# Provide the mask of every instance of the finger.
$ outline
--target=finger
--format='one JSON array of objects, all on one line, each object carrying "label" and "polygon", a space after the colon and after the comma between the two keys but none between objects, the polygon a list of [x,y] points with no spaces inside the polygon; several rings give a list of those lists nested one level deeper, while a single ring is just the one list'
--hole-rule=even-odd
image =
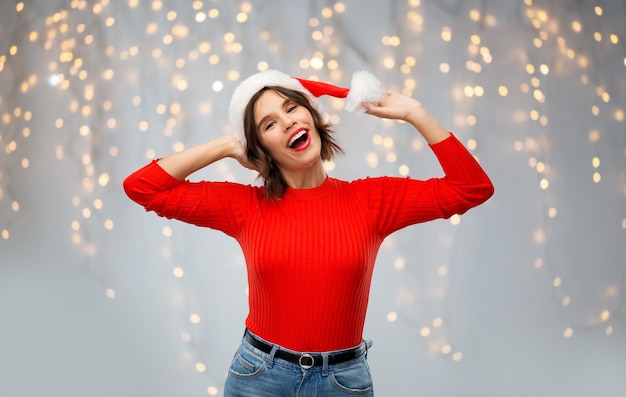
[{"label": "finger", "polygon": [[374,104],[368,103],[366,107],[365,113],[371,115],[378,117],[381,117],[383,113],[382,111],[382,107],[379,106]]}]

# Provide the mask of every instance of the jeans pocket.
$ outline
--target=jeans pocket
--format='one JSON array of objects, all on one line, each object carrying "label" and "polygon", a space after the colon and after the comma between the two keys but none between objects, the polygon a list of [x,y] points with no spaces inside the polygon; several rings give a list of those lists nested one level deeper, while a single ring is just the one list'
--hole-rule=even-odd
[{"label": "jeans pocket", "polygon": [[364,395],[373,392],[373,386],[371,376],[367,362],[363,359],[348,367],[339,369],[333,369],[329,375],[332,384],[337,390],[350,395]]},{"label": "jeans pocket", "polygon": [[244,349],[240,348],[234,357],[228,372],[235,377],[244,378],[253,378],[262,374],[266,368],[266,363],[264,359]]}]

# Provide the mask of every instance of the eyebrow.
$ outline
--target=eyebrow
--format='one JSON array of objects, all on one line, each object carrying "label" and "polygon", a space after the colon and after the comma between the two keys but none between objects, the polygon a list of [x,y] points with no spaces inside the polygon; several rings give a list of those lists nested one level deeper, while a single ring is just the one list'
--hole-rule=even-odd
[{"label": "eyebrow", "polygon": [[[257,125],[257,130],[261,130],[261,126],[265,123],[267,119],[271,118],[272,114],[271,112],[270,114],[266,115],[261,119]],[[292,102],[292,100],[288,98],[285,98],[285,99],[281,105],[281,107],[285,107],[288,103]]]}]

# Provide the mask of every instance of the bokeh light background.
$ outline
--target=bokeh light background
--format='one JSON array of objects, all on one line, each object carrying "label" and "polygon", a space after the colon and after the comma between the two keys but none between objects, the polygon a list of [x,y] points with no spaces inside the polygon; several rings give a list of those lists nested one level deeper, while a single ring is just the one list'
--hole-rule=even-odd
[{"label": "bokeh light background", "polygon": [[[498,0],[300,1],[35,0],[0,4],[0,396],[221,396],[228,365],[242,335],[246,306],[245,268],[237,244],[220,233],[158,218],[128,200],[120,187],[125,176],[150,160],[228,133],[227,108],[231,92],[240,80],[261,69],[276,68],[291,74],[347,86],[354,70],[369,69],[391,88],[416,97],[469,147],[493,179],[497,193],[488,203],[462,216],[407,228],[387,239],[378,256],[365,334],[375,342],[369,357],[378,396],[621,396],[626,388],[626,311],[624,304],[626,264],[626,8],[623,1]],[[421,138],[406,125],[342,112],[342,99],[323,101],[347,155],[325,165],[332,176],[348,180],[375,175],[441,176],[440,168]],[[256,184],[255,176],[229,159],[193,174],[190,179],[214,179]],[[314,293],[302,281],[302,294]]]}]

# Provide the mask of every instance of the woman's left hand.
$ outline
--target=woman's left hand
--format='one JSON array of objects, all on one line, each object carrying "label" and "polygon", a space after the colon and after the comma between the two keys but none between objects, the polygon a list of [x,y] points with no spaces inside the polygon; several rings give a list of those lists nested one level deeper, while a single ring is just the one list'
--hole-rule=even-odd
[{"label": "woman's left hand", "polygon": [[413,125],[429,144],[434,144],[447,138],[451,134],[437,120],[433,118],[423,105],[415,99],[396,92],[387,91],[388,95],[384,101],[378,104],[366,103],[362,104],[366,110],[365,113],[382,118],[402,120]]},{"label": "woman's left hand", "polygon": [[388,95],[382,103],[378,104],[366,103],[365,101],[362,105],[366,109],[365,113],[376,116],[381,118],[394,119],[410,122],[412,117],[416,117],[420,111],[424,110],[423,105],[415,99],[396,92],[388,91],[387,94]]}]

